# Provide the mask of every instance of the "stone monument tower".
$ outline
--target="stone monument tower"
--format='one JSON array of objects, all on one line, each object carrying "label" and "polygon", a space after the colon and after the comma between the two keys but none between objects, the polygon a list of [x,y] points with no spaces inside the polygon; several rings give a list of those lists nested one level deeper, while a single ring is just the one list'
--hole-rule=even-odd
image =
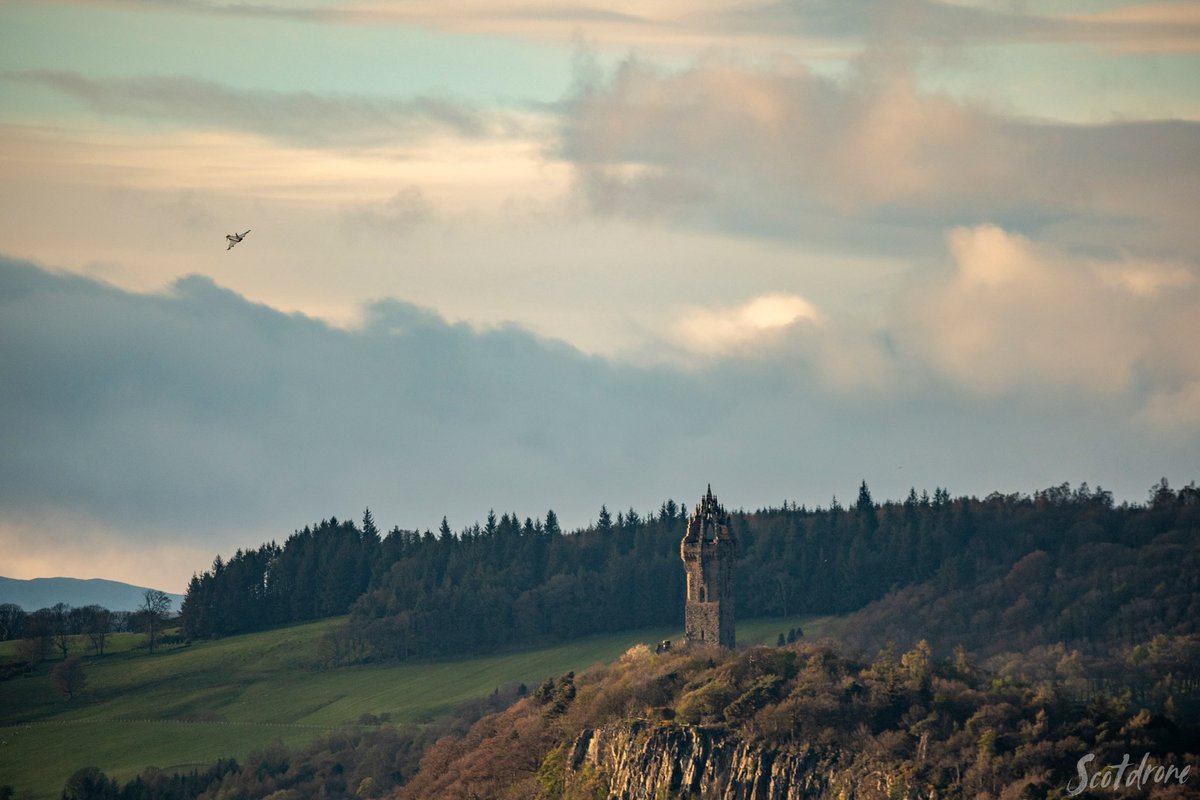
[{"label": "stone monument tower", "polygon": [[710,486],[688,522],[687,531],[681,543],[681,555],[687,574],[687,595],[685,609],[685,633],[689,644],[717,645],[733,649],[735,642],[735,633],[733,571],[736,552],[736,542],[730,529],[728,516],[713,495]]}]

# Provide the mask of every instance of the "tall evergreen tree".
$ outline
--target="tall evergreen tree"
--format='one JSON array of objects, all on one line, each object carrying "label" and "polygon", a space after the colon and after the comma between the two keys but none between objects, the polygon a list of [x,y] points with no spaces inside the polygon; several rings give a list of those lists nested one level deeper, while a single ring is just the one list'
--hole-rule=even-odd
[{"label": "tall evergreen tree", "polygon": [[379,540],[379,531],[374,521],[372,514],[369,507],[364,510],[362,525],[362,532],[364,536]]},{"label": "tall evergreen tree", "polygon": [[859,518],[869,531],[875,531],[878,526],[878,520],[875,505],[868,487],[864,479],[860,485],[859,491],[855,507]]}]

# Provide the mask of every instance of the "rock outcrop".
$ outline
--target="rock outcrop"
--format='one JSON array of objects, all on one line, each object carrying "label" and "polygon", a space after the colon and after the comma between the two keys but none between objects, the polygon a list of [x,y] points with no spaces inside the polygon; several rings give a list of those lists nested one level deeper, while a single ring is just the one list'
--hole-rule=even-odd
[{"label": "rock outcrop", "polygon": [[[863,796],[849,785],[848,775],[839,774],[837,759],[807,748],[771,749],[734,738],[720,730],[693,726],[653,725],[645,721],[634,721],[583,732],[573,743],[566,761],[567,782],[589,780],[599,789],[607,789],[609,797],[624,800],[651,800],[662,796],[716,798],[723,800],[792,800]],[[887,793],[887,780],[879,775],[880,789]]]}]

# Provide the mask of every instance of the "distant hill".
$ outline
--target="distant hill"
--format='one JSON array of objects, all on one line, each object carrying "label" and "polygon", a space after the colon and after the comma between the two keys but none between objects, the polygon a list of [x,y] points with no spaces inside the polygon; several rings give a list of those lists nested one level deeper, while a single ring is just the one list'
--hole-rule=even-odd
[{"label": "distant hill", "polygon": [[[140,605],[146,588],[104,579],[82,579],[59,577],[24,580],[0,577],[0,603],[13,603],[28,611],[49,607],[61,602],[74,607],[96,604],[114,611],[134,611]],[[178,611],[183,599],[183,595],[168,593],[174,611]]]}]

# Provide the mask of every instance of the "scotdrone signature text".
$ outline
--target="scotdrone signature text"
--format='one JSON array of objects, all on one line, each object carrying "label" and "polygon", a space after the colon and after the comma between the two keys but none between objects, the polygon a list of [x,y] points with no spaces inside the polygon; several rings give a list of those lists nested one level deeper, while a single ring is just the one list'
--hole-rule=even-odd
[{"label": "scotdrone signature text", "polygon": [[1095,755],[1090,753],[1080,758],[1077,763],[1078,783],[1073,780],[1067,783],[1067,792],[1069,796],[1075,796],[1087,789],[1106,787],[1116,790],[1123,786],[1143,788],[1147,783],[1161,784],[1176,781],[1180,784],[1186,783],[1190,770],[1190,765],[1180,768],[1174,765],[1153,764],[1149,762],[1149,753],[1144,755],[1139,766],[1130,772],[1130,757],[1127,752],[1120,763],[1102,767],[1089,775],[1087,765],[1095,759]]}]

